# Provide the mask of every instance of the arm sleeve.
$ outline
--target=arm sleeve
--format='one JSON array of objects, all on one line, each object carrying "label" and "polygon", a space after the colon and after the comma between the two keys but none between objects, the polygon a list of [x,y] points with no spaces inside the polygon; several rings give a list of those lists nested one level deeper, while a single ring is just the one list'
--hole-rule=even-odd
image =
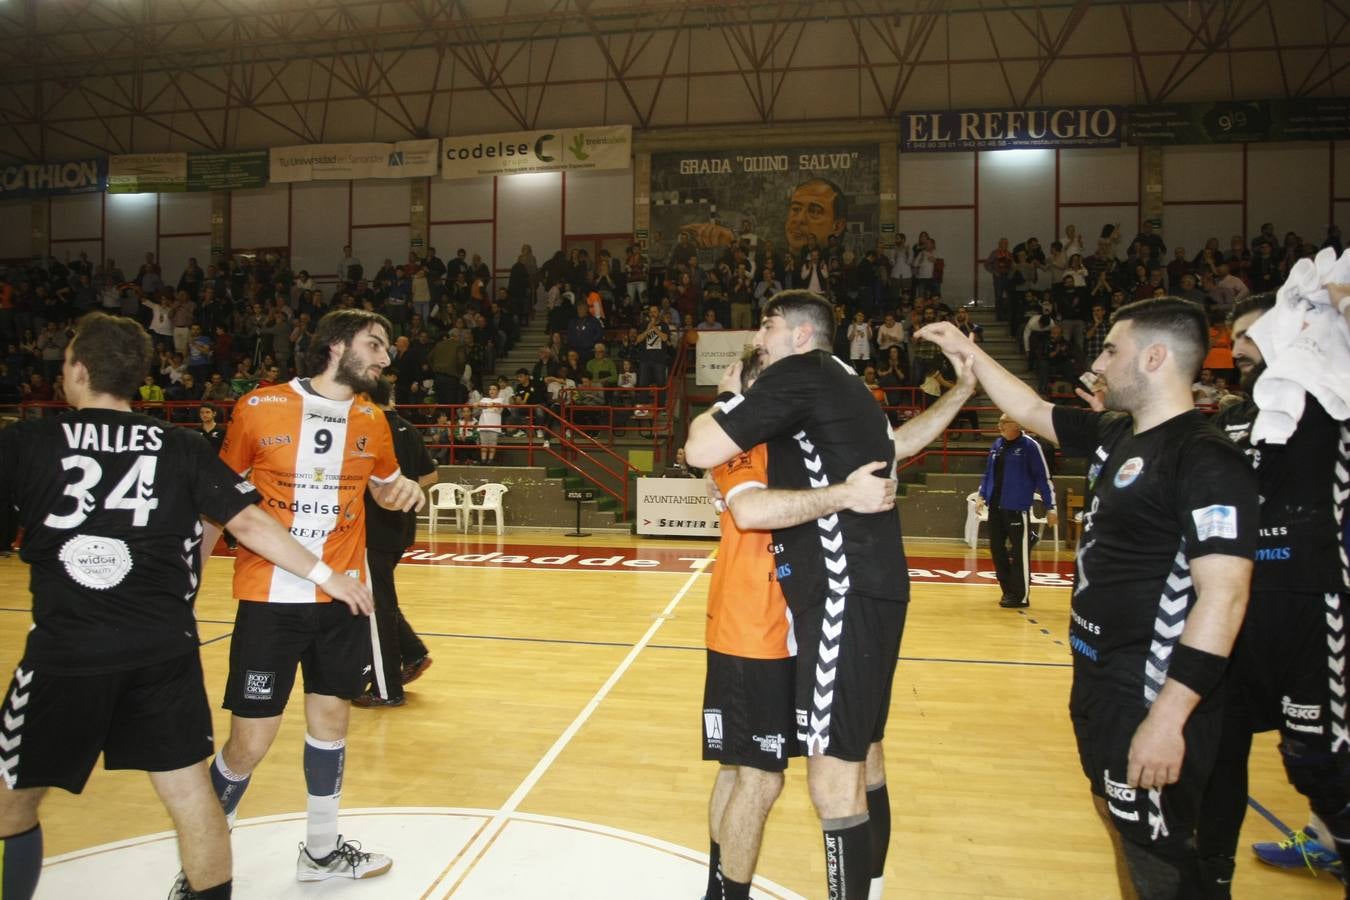
[{"label": "arm sleeve", "polygon": [[788,357],[771,366],[761,374],[749,391],[730,401],[720,410],[714,413],[714,418],[738,447],[747,450],[758,444],[796,431],[807,417],[813,405],[822,380],[812,354]]},{"label": "arm sleeve", "polygon": [[1048,466],[1042,447],[1037,440],[1024,436],[1029,446],[1026,456],[1028,465],[1030,469],[1030,480],[1033,485],[1033,490],[1040,493],[1046,510],[1053,510],[1056,506],[1056,501],[1053,484],[1049,477]]},{"label": "arm sleeve", "polygon": [[1184,533],[1187,559],[1192,559],[1212,554],[1230,555],[1249,559],[1255,555],[1258,534],[1259,502],[1256,476],[1238,448],[1221,435],[1205,435],[1193,441],[1179,456],[1179,468],[1175,482],[1177,489],[1174,510]]},{"label": "arm sleeve", "polygon": [[214,451],[209,442],[191,434],[184,434],[185,440],[179,441],[189,459],[188,470],[191,474],[191,488],[194,506],[198,512],[219,523],[226,523],[244,509],[260,501],[260,495],[252,484],[242,478]]},{"label": "arm sleeve", "polygon": [[1100,441],[1100,432],[1102,420],[1108,415],[1078,408],[1056,405],[1052,411],[1052,421],[1058,442],[1066,454],[1085,456],[1093,452]]},{"label": "arm sleeve", "polygon": [[728,504],[731,498],[745,489],[767,488],[767,454],[765,446],[761,444],[748,451],[742,452],[727,462],[714,468],[711,476]]},{"label": "arm sleeve", "polygon": [[255,443],[252,437],[254,419],[261,407],[254,407],[242,402],[235,404],[234,411],[220,450],[220,457],[231,470],[242,475],[253,467]]},{"label": "arm sleeve", "polygon": [[382,414],[378,414],[372,426],[372,442],[374,446],[373,452],[375,457],[371,478],[378,483],[389,483],[401,474],[398,460],[394,448],[392,434],[387,420]]}]

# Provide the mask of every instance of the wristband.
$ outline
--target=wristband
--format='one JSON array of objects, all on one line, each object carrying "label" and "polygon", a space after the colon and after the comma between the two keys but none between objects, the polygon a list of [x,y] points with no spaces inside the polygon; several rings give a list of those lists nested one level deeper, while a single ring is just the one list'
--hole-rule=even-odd
[{"label": "wristband", "polygon": [[722,391],[716,398],[712,406],[713,409],[720,411],[725,410],[729,404],[741,395],[731,391]]},{"label": "wristband", "polygon": [[305,577],[305,578],[317,585],[321,585],[331,578],[334,573],[331,567],[319,559]]},{"label": "wristband", "polygon": [[1226,670],[1229,658],[1207,652],[1178,642],[1174,647],[1167,671],[1167,678],[1179,682],[1202,697],[1207,696],[1218,685]]}]

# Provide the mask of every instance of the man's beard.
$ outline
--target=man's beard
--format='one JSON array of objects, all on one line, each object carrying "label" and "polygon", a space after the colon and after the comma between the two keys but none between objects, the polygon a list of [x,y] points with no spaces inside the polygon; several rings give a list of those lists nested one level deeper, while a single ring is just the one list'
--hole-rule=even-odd
[{"label": "man's beard", "polygon": [[348,387],[358,393],[370,393],[375,389],[379,378],[378,374],[372,376],[368,374],[369,366],[362,366],[351,349],[349,347],[340,358],[337,370],[333,377],[335,382]]},{"label": "man's beard", "polygon": [[1239,385],[1244,393],[1251,397],[1255,385],[1267,367],[1263,359],[1261,362],[1255,364],[1249,369],[1245,371],[1240,371]]}]

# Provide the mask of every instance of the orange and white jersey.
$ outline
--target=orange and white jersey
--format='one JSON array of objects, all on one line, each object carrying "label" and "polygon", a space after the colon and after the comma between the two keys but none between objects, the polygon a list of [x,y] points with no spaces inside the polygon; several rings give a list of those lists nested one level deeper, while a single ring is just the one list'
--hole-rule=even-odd
[{"label": "orange and white jersey", "polygon": [[[719,553],[709,590],[705,639],[707,648],[726,655],[757,659],[782,659],[796,654],[788,607],[776,575],[776,562],[770,547],[774,539],[770,531],[743,531],[738,529],[728,508],[721,513]],[[740,491],[765,488],[767,484],[767,447],[761,444],[714,468],[712,477],[728,504]]]},{"label": "orange and white jersey", "polygon": [[[386,417],[364,394],[343,402],[321,397],[298,379],[249,392],[237,402],[220,455],[235,472],[247,475],[262,496],[262,508],[289,530],[293,537],[335,570],[366,582],[364,494],[369,481],[388,483],[400,474]],[[234,595],[241,600],[286,603],[330,602],[331,598],[310,581],[286,572],[241,546],[235,565]]]}]

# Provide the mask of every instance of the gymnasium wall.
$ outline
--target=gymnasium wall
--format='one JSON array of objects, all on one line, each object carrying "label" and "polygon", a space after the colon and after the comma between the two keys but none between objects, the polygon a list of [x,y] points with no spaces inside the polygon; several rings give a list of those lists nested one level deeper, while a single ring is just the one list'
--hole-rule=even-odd
[{"label": "gymnasium wall", "polygon": [[[898,154],[894,225],[913,242],[921,230],[930,232],[945,263],[944,294],[956,299],[990,295],[991,286],[980,262],[1002,236],[1016,242],[1035,234],[1046,246],[1070,224],[1078,226],[1088,251],[1104,223],[1119,223],[1126,240],[1138,229],[1141,205],[1141,149],[1119,148]],[[1226,248],[1233,234],[1249,239],[1266,220],[1319,244],[1330,221],[1350,224],[1350,142],[1165,147],[1162,151],[1162,234],[1170,249],[1181,246],[1193,255],[1211,235]],[[646,171],[640,166],[632,170],[592,173],[515,175],[451,181],[430,178],[424,186],[427,244],[449,259],[459,247],[480,255],[498,272],[507,271],[526,242],[541,262],[561,248],[634,233],[634,173]],[[406,260],[419,209],[411,180],[312,182],[236,191],[227,198],[232,248],[290,247],[293,266],[320,277],[331,276],[346,242],[371,271],[384,259]],[[49,252],[59,258],[113,258],[133,272],[147,251],[157,253],[167,274],[179,273],[190,255],[204,263],[210,258],[211,194],[92,194],[0,202],[0,258],[25,258],[32,252],[31,233],[45,214],[49,224]],[[773,131],[755,130],[760,145],[778,140]],[[636,193],[640,203],[648,191],[644,184]]]}]

